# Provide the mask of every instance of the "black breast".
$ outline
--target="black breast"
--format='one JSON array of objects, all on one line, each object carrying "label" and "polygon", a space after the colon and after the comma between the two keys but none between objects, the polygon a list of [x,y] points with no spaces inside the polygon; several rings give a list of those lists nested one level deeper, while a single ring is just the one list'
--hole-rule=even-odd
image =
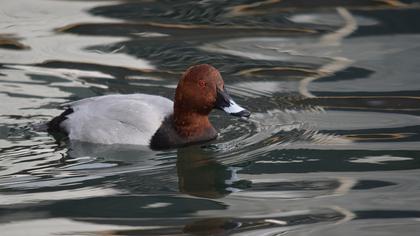
[{"label": "black breast", "polygon": [[175,129],[173,125],[173,115],[166,117],[162,123],[162,124],[156,132],[151,139],[150,144],[150,148],[153,149],[157,150],[166,149],[177,146],[181,145],[185,145],[185,140],[183,143],[183,140],[178,134]]}]

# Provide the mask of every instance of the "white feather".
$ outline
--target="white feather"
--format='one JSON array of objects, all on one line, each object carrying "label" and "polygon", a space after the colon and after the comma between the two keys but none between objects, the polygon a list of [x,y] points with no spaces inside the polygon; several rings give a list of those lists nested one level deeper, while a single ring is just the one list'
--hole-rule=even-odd
[{"label": "white feather", "polygon": [[68,132],[70,140],[76,140],[93,143],[112,144],[121,144],[148,145],[151,138],[161,125],[164,118],[173,112],[173,102],[166,98],[159,96],[143,94],[131,94],[129,95],[109,95],[89,98],[66,104],[72,108],[74,112],[68,115],[66,120],[63,121],[60,126]]}]

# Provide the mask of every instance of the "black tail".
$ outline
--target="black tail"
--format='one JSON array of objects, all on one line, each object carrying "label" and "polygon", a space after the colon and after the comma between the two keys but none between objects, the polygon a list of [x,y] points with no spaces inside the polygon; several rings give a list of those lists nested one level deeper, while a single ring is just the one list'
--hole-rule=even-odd
[{"label": "black tail", "polygon": [[65,132],[64,130],[60,128],[60,123],[67,119],[67,115],[68,115],[74,112],[75,111],[71,108],[69,108],[64,111],[64,112],[47,123],[48,128],[47,129],[48,132],[51,133],[60,133]]}]

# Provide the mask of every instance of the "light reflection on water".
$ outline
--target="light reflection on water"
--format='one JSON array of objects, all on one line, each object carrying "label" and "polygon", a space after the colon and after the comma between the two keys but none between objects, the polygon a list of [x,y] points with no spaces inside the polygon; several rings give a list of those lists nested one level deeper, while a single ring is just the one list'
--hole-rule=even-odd
[{"label": "light reflection on water", "polygon": [[[35,235],[61,234],[154,235],[207,235],[211,234],[264,235],[322,235],[329,234],[352,235],[415,235],[420,217],[420,210],[416,208],[419,198],[419,91],[417,58],[420,51],[418,17],[420,2],[416,1],[262,1],[182,1],[169,4],[165,1],[97,1],[55,1],[51,0],[23,1],[18,0],[1,4],[0,21],[0,229],[8,235],[23,235],[29,230]],[[217,112],[211,113],[211,119],[220,132],[219,139],[202,145],[157,152],[138,146],[113,145],[109,146],[83,143],[57,143],[50,135],[37,131],[36,127],[61,112],[59,104],[92,96],[114,93],[150,93],[171,98],[181,72],[191,64],[210,63],[220,69],[230,93],[254,114],[247,120],[236,119]]]}]

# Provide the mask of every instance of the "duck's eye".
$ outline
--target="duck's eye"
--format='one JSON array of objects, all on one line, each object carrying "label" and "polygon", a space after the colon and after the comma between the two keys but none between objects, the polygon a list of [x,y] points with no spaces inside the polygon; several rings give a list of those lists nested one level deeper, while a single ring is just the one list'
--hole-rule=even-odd
[{"label": "duck's eye", "polygon": [[206,82],[203,80],[199,80],[198,83],[201,88],[205,88],[206,86]]}]

